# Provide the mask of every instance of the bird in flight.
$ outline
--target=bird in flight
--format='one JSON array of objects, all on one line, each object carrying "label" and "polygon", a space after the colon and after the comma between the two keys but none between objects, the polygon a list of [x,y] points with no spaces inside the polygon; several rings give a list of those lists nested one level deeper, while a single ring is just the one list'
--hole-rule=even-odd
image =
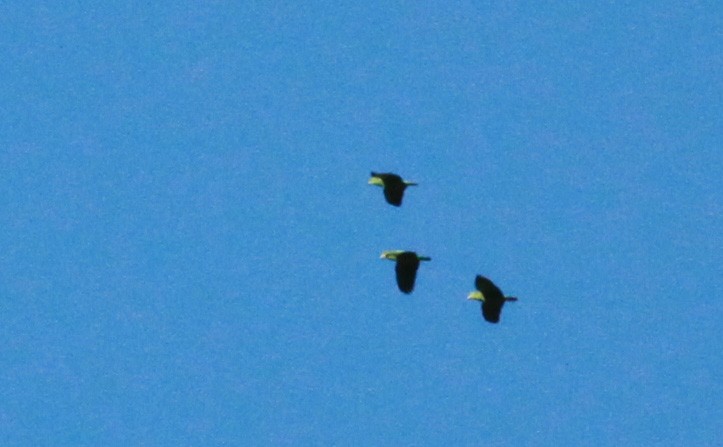
[{"label": "bird in flight", "polygon": [[517,301],[517,297],[505,297],[499,288],[489,279],[481,275],[477,275],[475,281],[475,286],[477,290],[470,293],[468,297],[469,300],[476,300],[482,302],[481,306],[482,314],[485,320],[491,323],[498,323],[500,318],[500,313],[505,302],[510,301]]},{"label": "bird in flight", "polygon": [[370,184],[383,187],[383,190],[386,201],[390,204],[397,207],[401,206],[404,192],[408,186],[417,186],[417,183],[405,180],[402,179],[399,175],[391,173],[379,173],[371,172],[371,177],[367,183]]},{"label": "bird in flight", "polygon": [[408,295],[413,291],[417,272],[421,261],[431,261],[431,257],[419,256],[414,252],[399,250],[383,251],[380,258],[395,261],[396,263],[395,269],[396,275],[396,279],[399,290]]}]

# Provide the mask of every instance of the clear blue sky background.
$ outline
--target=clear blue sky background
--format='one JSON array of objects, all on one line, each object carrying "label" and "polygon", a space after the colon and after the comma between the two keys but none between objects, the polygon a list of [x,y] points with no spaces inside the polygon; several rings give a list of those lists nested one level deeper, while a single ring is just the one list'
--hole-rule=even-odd
[{"label": "clear blue sky background", "polygon": [[[3,2],[0,6],[0,413],[1,446],[430,445],[538,446],[543,445],[723,445],[723,302],[721,297],[723,205],[723,7],[719,1],[658,1],[612,2],[223,2]],[[478,305],[465,299],[480,272],[521,301],[506,306],[499,326],[483,322]],[[415,293],[406,297],[395,288],[393,264],[377,258],[386,249],[411,249],[434,258],[420,268]],[[397,172],[419,183],[399,210],[386,204],[379,189],[366,184],[370,170]]]}]

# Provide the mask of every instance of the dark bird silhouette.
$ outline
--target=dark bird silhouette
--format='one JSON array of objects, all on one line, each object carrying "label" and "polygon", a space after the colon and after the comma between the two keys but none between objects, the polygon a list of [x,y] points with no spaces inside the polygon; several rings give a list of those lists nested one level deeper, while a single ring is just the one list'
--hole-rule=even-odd
[{"label": "dark bird silhouette", "polygon": [[481,306],[482,314],[485,320],[492,323],[498,323],[500,318],[500,314],[503,306],[506,301],[517,301],[517,297],[505,297],[499,288],[489,279],[481,275],[477,275],[475,281],[476,291],[469,293],[468,300],[477,300],[481,302]]},{"label": "dark bird silhouette", "polygon": [[392,251],[384,251],[379,258],[391,260],[396,262],[395,270],[396,274],[396,279],[399,290],[408,295],[413,291],[417,272],[421,261],[431,261],[431,257],[419,256],[414,252],[398,250]]},{"label": "dark bird silhouette", "polygon": [[404,192],[408,186],[416,186],[417,183],[404,180],[398,175],[391,173],[379,173],[371,172],[371,177],[367,183],[383,187],[383,190],[386,201],[390,204],[397,207],[401,206]]}]

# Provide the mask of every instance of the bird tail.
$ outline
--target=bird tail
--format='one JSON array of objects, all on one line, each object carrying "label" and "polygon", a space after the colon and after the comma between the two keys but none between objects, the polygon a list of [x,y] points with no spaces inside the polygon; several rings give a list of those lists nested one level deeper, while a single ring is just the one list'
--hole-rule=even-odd
[{"label": "bird tail", "polygon": [[424,256],[420,256],[418,259],[421,261],[431,261],[431,257]]},{"label": "bird tail", "polygon": [[406,181],[405,179],[404,184],[407,186],[418,186],[418,183],[410,181]]},{"label": "bird tail", "polygon": [[505,297],[505,301],[518,301],[518,298],[516,297]]}]

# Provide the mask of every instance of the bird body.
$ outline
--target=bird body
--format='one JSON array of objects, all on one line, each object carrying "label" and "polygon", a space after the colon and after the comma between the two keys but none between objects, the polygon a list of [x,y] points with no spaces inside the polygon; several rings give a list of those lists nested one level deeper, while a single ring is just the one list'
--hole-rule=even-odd
[{"label": "bird body", "polygon": [[386,201],[390,204],[397,207],[401,206],[404,192],[408,186],[416,186],[417,183],[405,180],[402,179],[399,175],[391,173],[379,173],[371,172],[371,177],[368,182],[370,184],[383,187],[383,190]]},{"label": "bird body", "polygon": [[379,258],[391,260],[396,262],[395,270],[397,283],[399,290],[408,295],[413,291],[417,272],[421,261],[430,261],[431,257],[421,256],[414,252],[399,250],[384,251]]},{"label": "bird body", "polygon": [[475,281],[475,286],[477,290],[469,294],[468,299],[480,301],[481,305],[482,314],[485,320],[492,323],[498,323],[500,318],[500,314],[503,306],[506,301],[517,301],[517,297],[505,297],[501,290],[489,279],[481,275],[477,275]]}]

